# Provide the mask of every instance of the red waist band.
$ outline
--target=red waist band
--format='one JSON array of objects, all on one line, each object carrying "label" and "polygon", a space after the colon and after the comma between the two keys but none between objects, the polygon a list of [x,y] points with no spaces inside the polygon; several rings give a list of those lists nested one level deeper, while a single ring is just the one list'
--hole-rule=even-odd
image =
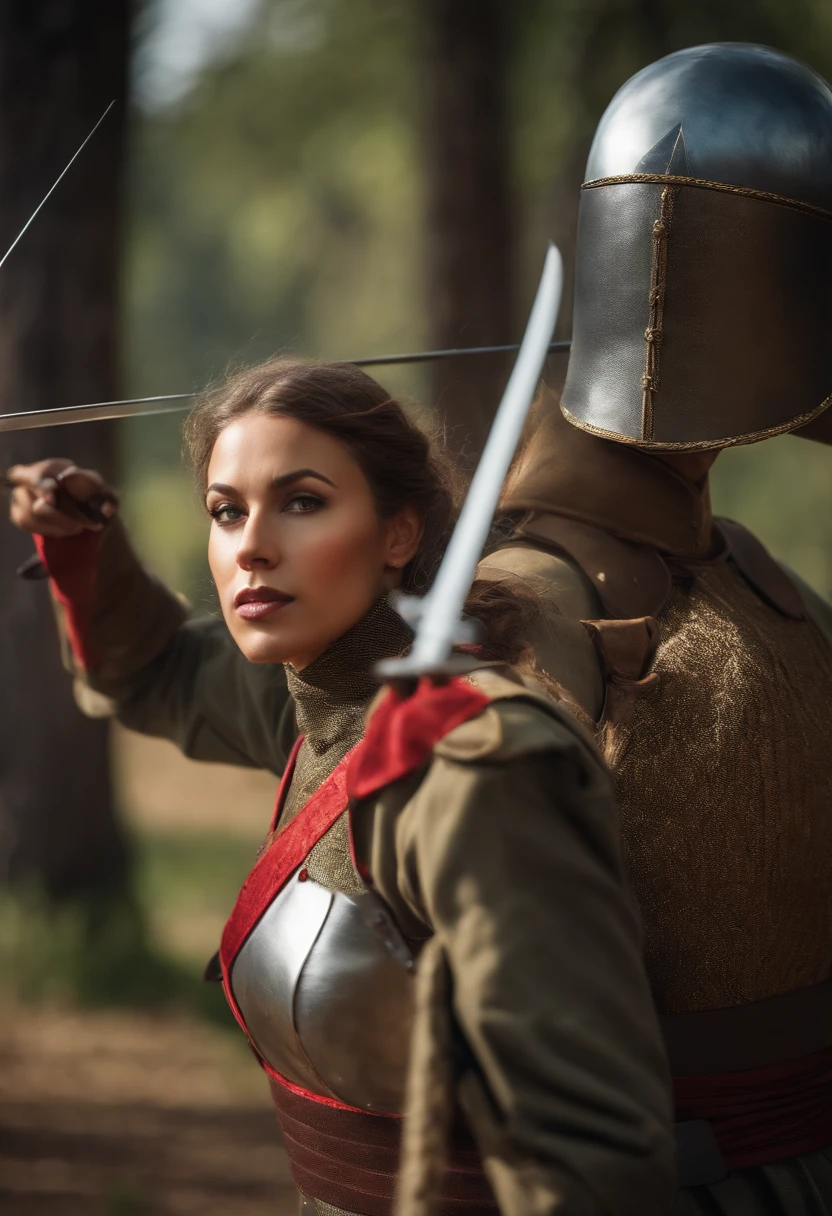
[{"label": "red waist band", "polygon": [[674,1094],[678,1119],[702,1118],[710,1123],[728,1168],[734,1170],[765,1164],[818,1150],[832,1144],[832,1047],[815,1054],[773,1065],[730,1073],[674,1078]]},{"label": "red waist band", "polygon": [[[294,1180],[304,1194],[361,1216],[391,1216],[398,1172],[402,1120],[327,1104],[306,1096],[270,1077],[270,1084]],[[473,1142],[467,1138],[463,1127],[455,1128],[436,1216],[498,1216],[498,1209]]]}]

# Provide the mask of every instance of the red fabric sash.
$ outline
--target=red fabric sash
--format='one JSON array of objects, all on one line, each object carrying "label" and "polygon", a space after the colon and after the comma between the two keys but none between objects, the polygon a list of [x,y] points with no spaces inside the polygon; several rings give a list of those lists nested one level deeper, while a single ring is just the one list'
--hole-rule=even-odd
[{"label": "red fabric sash", "polygon": [[765,1164],[818,1150],[832,1144],[832,1052],[832,1048],[814,1054],[778,1064],[726,1074],[674,1078],[674,1096],[679,1119],[702,1118],[710,1123],[728,1168],[734,1170]]},{"label": "red fabric sash", "polygon": [[61,538],[51,538],[36,534],[33,538],[39,555],[49,575],[54,595],[64,610],[68,638],[76,660],[85,671],[91,668],[99,661],[90,634],[92,610],[95,601],[98,557],[101,536],[97,533],[86,529],[77,535]]},{"label": "red fabric sash", "polygon": [[364,740],[354,752],[348,775],[348,789],[351,800],[363,799],[418,769],[428,760],[435,744],[453,729],[481,713],[489,703],[489,698],[474,686],[458,678],[440,686],[423,677],[412,696],[405,698],[392,687],[373,713]]},{"label": "red fabric sash", "polygon": [[[272,1080],[271,1088],[294,1179],[301,1191],[345,1211],[360,1213],[364,1216],[390,1216],[395,1196],[400,1150],[401,1121],[351,1109],[340,1109],[313,1101]],[[452,1141],[435,1216],[497,1216],[498,1210],[482,1168],[480,1156],[465,1126],[459,1122],[453,1127]]]},{"label": "red fabric sash", "polygon": [[[249,933],[280,891],[290,876],[301,864],[317,841],[325,834],[347,807],[347,769],[351,753],[348,753],[296,816],[278,835],[270,847],[260,858],[244,883],[223,933],[220,952],[224,975],[230,967]],[[292,777],[298,751],[303,738],[297,740],[279,788],[272,824],[276,823]]]}]

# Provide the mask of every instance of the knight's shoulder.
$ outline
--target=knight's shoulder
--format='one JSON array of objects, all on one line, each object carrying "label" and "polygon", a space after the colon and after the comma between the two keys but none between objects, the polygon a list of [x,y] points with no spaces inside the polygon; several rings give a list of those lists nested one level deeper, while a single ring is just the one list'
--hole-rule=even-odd
[{"label": "knight's shoulder", "polygon": [[434,747],[434,755],[459,762],[478,762],[501,763],[539,752],[582,753],[597,761],[598,757],[590,735],[568,710],[539,686],[510,669],[480,669],[470,677],[471,682],[489,698],[489,703],[481,713],[451,730]]},{"label": "knight's shoulder", "polygon": [[597,595],[583,571],[565,553],[559,554],[533,546],[526,542],[516,542],[497,549],[481,560],[477,568],[477,578],[496,582],[508,578],[518,578],[540,597],[545,607],[570,619],[595,619],[602,615]]}]

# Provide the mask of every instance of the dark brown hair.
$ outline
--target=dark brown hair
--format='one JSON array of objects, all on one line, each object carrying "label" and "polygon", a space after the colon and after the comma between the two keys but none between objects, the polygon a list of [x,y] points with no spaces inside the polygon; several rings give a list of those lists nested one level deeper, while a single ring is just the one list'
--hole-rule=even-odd
[{"label": "dark brown hair", "polygon": [[[288,417],[312,426],[342,441],[366,476],[381,518],[389,518],[408,505],[416,508],[425,526],[418,553],[403,571],[401,588],[405,593],[422,595],[431,585],[455,521],[464,483],[443,443],[428,434],[381,385],[354,365],[345,363],[316,364],[276,358],[233,375],[225,384],[203,396],[186,421],[185,440],[201,491],[205,489],[209,461],[218,435],[231,421],[252,412]],[[479,620],[483,631],[482,654],[488,658],[516,665],[528,651],[526,639],[541,609],[537,597],[518,583],[476,581],[466,606],[466,615]]]}]

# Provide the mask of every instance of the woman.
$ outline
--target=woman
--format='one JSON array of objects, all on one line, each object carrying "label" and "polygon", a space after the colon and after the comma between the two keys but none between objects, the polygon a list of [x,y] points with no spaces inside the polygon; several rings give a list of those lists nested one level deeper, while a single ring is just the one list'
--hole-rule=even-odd
[{"label": "woman", "polygon": [[[408,649],[412,634],[387,601],[392,589],[421,594],[429,587],[452,522],[454,497],[444,458],[375,382],[351,366],[272,362],[238,375],[197,407],[187,425],[188,442],[210,521],[209,560],[225,621],[186,621],[180,603],[146,574],[131,553],[116,516],[114,496],[97,475],[57,460],[13,469],[12,520],[34,534],[66,624],[75,673],[131,727],[171,738],[191,757],[268,767],[283,777],[269,836],[226,927],[219,959],[228,999],[268,1075],[304,1210],[375,1215],[392,1211],[412,1016],[415,961],[423,955],[425,1019],[447,1027],[445,1000],[452,1011],[454,1078],[474,1140],[456,1120],[448,1160],[439,1182],[441,1212],[658,1215],[673,1206],[673,1165],[663,1057],[640,956],[639,930],[622,872],[615,813],[606,776],[572,716],[515,671],[491,666],[412,698],[389,690],[364,724],[377,687],[373,666]],[[524,606],[504,589],[484,588],[468,607],[482,621],[486,657],[522,659]],[[423,1129],[429,1138],[435,1088],[421,1093]],[[438,1076],[444,1056],[423,1065]]]}]

